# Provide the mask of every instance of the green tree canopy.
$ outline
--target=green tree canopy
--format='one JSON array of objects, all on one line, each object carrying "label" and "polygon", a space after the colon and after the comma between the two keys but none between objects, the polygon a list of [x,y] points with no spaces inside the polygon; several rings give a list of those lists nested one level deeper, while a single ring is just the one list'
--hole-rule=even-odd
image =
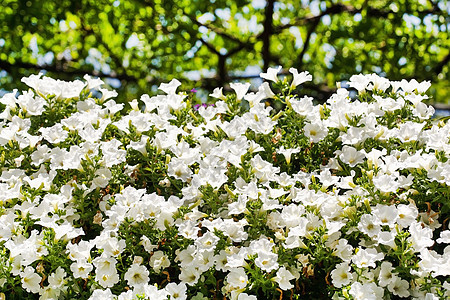
[{"label": "green tree canopy", "polygon": [[0,8],[0,89],[11,90],[18,86],[21,77],[44,70],[53,78],[72,79],[87,74],[100,76],[116,87],[120,86],[123,102],[155,89],[161,83],[176,77],[183,82],[185,89],[199,88],[208,92],[233,80],[247,78],[258,78],[260,72],[271,66],[281,65],[285,74],[290,67],[309,71],[315,80],[301,91],[324,100],[331,92],[336,82],[347,80],[352,74],[374,72],[394,80],[406,79],[431,80],[433,84],[431,92],[438,102],[450,102],[450,77],[449,0],[299,0],[295,1],[283,0],[126,0],[48,0],[44,1],[2,0],[3,4]]}]

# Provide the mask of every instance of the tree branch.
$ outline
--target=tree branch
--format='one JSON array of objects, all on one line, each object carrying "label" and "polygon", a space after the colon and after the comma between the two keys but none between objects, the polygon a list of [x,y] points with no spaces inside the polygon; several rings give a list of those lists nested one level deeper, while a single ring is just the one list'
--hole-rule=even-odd
[{"label": "tree branch", "polygon": [[298,58],[297,64],[296,64],[298,69],[300,69],[302,68],[304,55],[305,55],[309,47],[311,37],[320,22],[320,18],[317,18],[311,25],[308,29],[307,35],[303,45],[303,48]]},{"label": "tree branch", "polygon": [[287,24],[281,25],[274,27],[273,32],[275,33],[279,33],[285,29],[296,26],[300,26],[305,25],[310,23],[314,23],[321,19],[323,16],[328,15],[333,15],[345,12],[356,13],[361,11],[359,9],[358,11],[355,7],[338,3],[328,8],[323,12],[320,14],[316,16],[308,16],[300,18],[295,18],[293,22]]},{"label": "tree branch", "polygon": [[217,50],[213,45],[203,39],[203,37],[201,37],[200,40],[202,43],[203,44],[212,52],[217,55],[221,56],[222,54],[218,51]]},{"label": "tree branch", "polygon": [[217,27],[210,23],[206,23],[206,24],[200,22],[193,16],[184,14],[187,16],[191,19],[191,21],[198,25],[199,26],[203,26],[207,28],[217,34],[226,38],[239,44],[243,43],[240,39],[231,35],[221,28]]},{"label": "tree branch", "polygon": [[444,59],[437,64],[434,68],[433,73],[434,74],[436,75],[442,72],[444,66],[450,62],[450,51],[444,58]]},{"label": "tree branch", "polygon": [[7,71],[10,70],[23,68],[24,69],[43,70],[51,72],[71,75],[76,76],[82,76],[86,74],[105,78],[111,78],[133,82],[137,82],[139,80],[133,76],[125,74],[117,74],[119,73],[111,74],[107,74],[93,70],[78,69],[70,68],[65,68],[64,66],[52,65],[44,65],[40,66],[36,64],[24,62],[16,60],[14,63],[10,63],[9,61],[0,59],[0,69],[3,69]]},{"label": "tree branch", "polygon": [[271,60],[270,43],[270,39],[273,33],[273,24],[274,4],[275,0],[267,0],[264,15],[265,13],[265,18],[263,24],[264,29],[261,36],[263,43],[262,56],[264,65],[263,70],[267,70],[270,64]]},{"label": "tree branch", "polygon": [[[326,15],[335,15],[346,12],[351,14],[355,14],[360,13],[364,10],[366,10],[368,16],[372,17],[385,18],[392,14],[398,14],[391,10],[384,10],[373,8],[369,6],[358,9],[353,6],[339,3],[331,6],[317,16],[308,16],[299,18],[295,18],[293,22],[287,24],[281,25],[274,27],[273,32],[275,34],[280,32],[291,27],[300,26],[308,24],[316,21]],[[444,12],[440,10],[438,6],[434,5],[432,9],[425,10],[416,12],[419,17],[423,17],[429,14],[435,14],[439,12],[444,14]]]}]

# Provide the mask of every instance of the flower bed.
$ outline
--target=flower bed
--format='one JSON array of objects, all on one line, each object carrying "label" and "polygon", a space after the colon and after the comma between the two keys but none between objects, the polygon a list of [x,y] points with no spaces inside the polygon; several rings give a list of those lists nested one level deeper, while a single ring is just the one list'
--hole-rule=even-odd
[{"label": "flower bed", "polygon": [[[218,87],[211,96],[216,100],[213,105],[194,106],[193,93],[176,92],[180,84],[176,79],[159,87],[166,94],[132,100],[128,111],[114,101],[116,92],[100,88],[102,81],[85,76],[85,81],[64,82],[37,75],[22,79],[31,88],[17,96],[17,90],[0,98],[0,167],[0,289],[8,299],[224,299],[387,299],[398,297],[422,299],[446,299],[450,297],[450,232],[447,227],[450,203],[450,124],[431,120],[433,109],[422,102],[430,83],[411,81],[393,82],[373,74],[352,76],[349,85],[358,91],[357,99],[350,99],[348,90],[340,88],[322,105],[314,105],[312,98],[295,95],[296,86],[313,79],[308,73],[291,69],[292,80],[277,78],[278,69],[271,68],[260,76],[268,80],[254,93],[248,92],[250,84],[234,83],[230,85],[234,91],[225,95]],[[279,111],[265,104],[266,99],[278,104]]]}]

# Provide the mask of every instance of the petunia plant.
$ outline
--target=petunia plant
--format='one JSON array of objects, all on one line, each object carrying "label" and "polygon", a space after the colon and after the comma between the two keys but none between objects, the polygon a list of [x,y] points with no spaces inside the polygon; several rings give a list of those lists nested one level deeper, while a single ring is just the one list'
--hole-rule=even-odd
[{"label": "petunia plant", "polygon": [[145,95],[126,106],[115,101],[116,92],[101,88],[103,81],[86,76],[73,82],[55,80],[39,74],[22,79],[30,90],[5,94],[0,100],[0,298],[5,299],[307,299],[448,299],[450,295],[450,232],[448,228],[450,208],[450,123],[433,118],[434,109],[424,103],[430,82],[390,81],[374,74],[352,76],[347,88],[339,88],[323,105],[300,93],[298,87],[313,78],[309,73],[290,69],[291,76],[278,77],[279,68],[270,68],[260,76],[267,81],[252,92],[248,83],[231,83],[231,93],[216,87],[207,104],[199,105],[194,93],[180,91],[180,82],[175,79],[160,86],[161,94],[153,96]]}]

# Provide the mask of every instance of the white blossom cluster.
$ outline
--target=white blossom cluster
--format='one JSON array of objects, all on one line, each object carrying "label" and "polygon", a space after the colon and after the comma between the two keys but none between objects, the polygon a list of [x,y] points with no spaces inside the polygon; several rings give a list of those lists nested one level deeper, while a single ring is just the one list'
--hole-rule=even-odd
[{"label": "white blossom cluster", "polygon": [[[0,98],[0,292],[24,300],[39,295],[39,299],[213,299],[301,299],[302,295],[340,299],[390,299],[394,297],[413,299],[450,299],[450,232],[447,228],[450,208],[450,123],[431,119],[434,109],[423,102],[430,84],[413,80],[391,81],[373,74],[352,76],[348,85],[359,93],[355,99],[351,99],[349,89],[340,88],[323,104],[317,105],[312,98],[295,94],[296,87],[313,79],[309,73],[290,69],[292,80],[278,78],[279,68],[271,68],[260,76],[267,80],[256,92],[249,92],[250,83],[231,83],[232,92],[225,95],[220,87],[210,95],[216,102],[194,109],[192,94],[177,91],[181,83],[175,79],[159,87],[164,94],[151,97],[146,95],[129,103],[129,109],[115,101],[116,92],[100,88],[102,81],[85,75],[85,81],[64,82],[36,74],[22,80],[31,88],[21,93],[14,91]],[[273,109],[266,101],[282,103],[282,109]]]}]

